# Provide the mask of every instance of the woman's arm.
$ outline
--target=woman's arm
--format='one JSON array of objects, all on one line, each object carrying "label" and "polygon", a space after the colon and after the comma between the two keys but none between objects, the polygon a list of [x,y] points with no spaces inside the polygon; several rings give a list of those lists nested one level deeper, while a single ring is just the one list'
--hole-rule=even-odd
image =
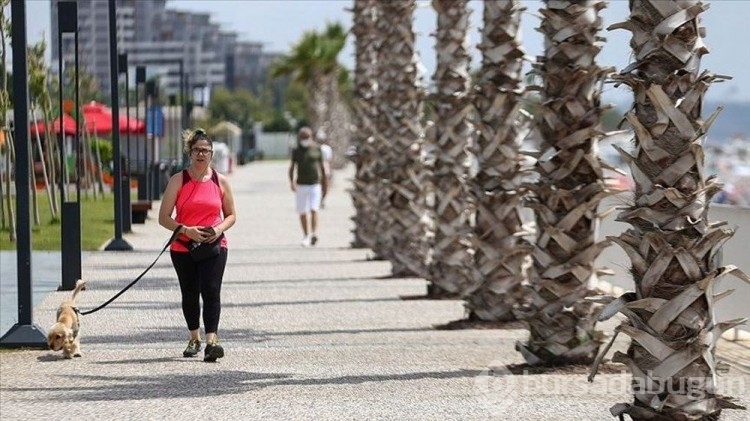
[{"label": "woman's arm", "polygon": [[208,242],[213,242],[224,232],[233,226],[236,221],[236,213],[234,200],[230,182],[224,175],[218,174],[221,189],[223,193],[222,206],[222,210],[224,218],[220,223],[213,227],[215,231],[215,235],[207,239]]}]

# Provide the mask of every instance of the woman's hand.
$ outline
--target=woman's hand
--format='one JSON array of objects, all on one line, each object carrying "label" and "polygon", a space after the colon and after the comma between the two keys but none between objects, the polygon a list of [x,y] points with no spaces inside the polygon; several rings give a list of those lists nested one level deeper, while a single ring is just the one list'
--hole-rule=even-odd
[{"label": "woman's hand", "polygon": [[218,239],[222,235],[222,230],[218,227],[202,227],[198,230],[205,236],[203,241],[208,243],[212,243]]},{"label": "woman's hand", "polygon": [[184,227],[184,234],[191,240],[197,242],[204,242],[208,237],[208,233],[204,232],[201,227],[191,226],[193,227]]}]

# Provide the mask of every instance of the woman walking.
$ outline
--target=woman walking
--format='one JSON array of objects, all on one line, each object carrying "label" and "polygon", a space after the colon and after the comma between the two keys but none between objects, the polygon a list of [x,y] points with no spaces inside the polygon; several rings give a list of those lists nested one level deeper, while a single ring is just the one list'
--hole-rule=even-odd
[{"label": "woman walking", "polygon": [[[173,232],[179,227],[180,237],[170,246],[171,257],[180,285],[183,314],[189,331],[189,342],[183,353],[185,357],[195,356],[201,351],[200,322],[201,314],[200,297],[203,301],[203,317],[206,345],[203,361],[213,362],[224,356],[224,350],[218,342],[217,334],[221,308],[220,292],[227,258],[227,240],[223,233],[233,226],[236,220],[234,201],[230,184],[226,178],[211,168],[210,164],[213,152],[213,142],[203,129],[198,129],[184,133],[185,150],[189,155],[190,162],[187,168],[171,177],[164,193],[159,212],[159,224]],[[189,251],[195,247],[210,251],[200,256]]]}]

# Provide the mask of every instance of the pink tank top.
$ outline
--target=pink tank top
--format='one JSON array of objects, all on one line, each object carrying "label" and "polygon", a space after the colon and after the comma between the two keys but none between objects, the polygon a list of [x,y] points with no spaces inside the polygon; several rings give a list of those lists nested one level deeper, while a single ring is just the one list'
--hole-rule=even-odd
[{"label": "pink tank top", "polygon": [[[183,170],[183,184],[177,195],[175,221],[185,226],[215,226],[223,220],[222,210],[223,196],[216,171],[212,170],[210,181],[198,181],[191,178],[187,170]],[[179,241],[174,241],[171,245],[171,250],[179,252],[185,252],[189,250]],[[221,247],[227,248],[227,239],[225,235],[221,240]],[[180,235],[179,240],[186,242],[191,241],[186,235]]]}]

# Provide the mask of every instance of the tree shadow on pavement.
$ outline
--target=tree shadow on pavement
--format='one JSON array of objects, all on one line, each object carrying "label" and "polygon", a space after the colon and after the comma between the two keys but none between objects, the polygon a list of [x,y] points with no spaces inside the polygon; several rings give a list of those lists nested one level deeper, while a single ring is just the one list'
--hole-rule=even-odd
[{"label": "tree shadow on pavement", "polygon": [[267,285],[280,284],[297,283],[304,284],[332,282],[364,281],[370,281],[376,279],[374,276],[346,276],[322,278],[311,278],[310,276],[300,279],[276,279],[268,280],[264,279],[244,280],[224,279],[225,284],[239,285],[256,284]]},{"label": "tree shadow on pavement", "polygon": [[[261,343],[281,339],[285,337],[293,337],[323,335],[352,334],[412,333],[417,332],[433,332],[432,327],[416,327],[414,328],[386,328],[358,329],[281,331],[275,332],[246,329],[221,329],[219,333],[222,342],[230,344],[238,344]],[[127,335],[101,335],[84,338],[82,346],[87,344],[96,345],[127,343],[147,343],[151,344],[162,343],[175,343],[175,349],[180,352],[184,346],[183,340],[186,336],[186,330],[181,327],[162,327],[164,328],[140,329],[137,334]]]},{"label": "tree shadow on pavement", "polygon": [[527,324],[522,321],[507,321],[509,322],[495,321],[474,320],[466,319],[459,319],[443,324],[438,324],[434,325],[434,329],[439,330],[460,330],[467,329],[490,330],[519,330],[517,329],[527,330],[528,328]]},{"label": "tree shadow on pavement", "polygon": [[[168,327],[144,328],[135,329],[134,333],[127,335],[87,335],[82,340],[82,346],[88,345],[125,344],[146,343],[151,345],[173,343],[176,355],[181,355],[183,347],[187,342],[187,330],[183,327],[170,326]],[[262,343],[272,339],[262,332],[254,331],[250,329],[220,329],[219,335],[222,342],[241,342]]]},{"label": "tree shadow on pavement", "polygon": [[[350,298],[321,300],[287,301],[254,302],[244,303],[222,302],[222,309],[240,308],[252,308],[272,306],[285,306],[308,305],[355,303],[395,302],[400,302],[399,298],[385,297],[376,297],[372,298]],[[178,302],[165,303],[161,301],[155,302],[131,302],[126,301],[119,303],[114,302],[106,307],[111,309],[141,311],[154,310],[159,310],[180,309],[182,305]]]},{"label": "tree shadow on pavement", "polygon": [[375,382],[413,381],[427,379],[447,379],[476,377],[481,373],[477,370],[462,369],[451,371],[436,371],[390,374],[352,375],[324,378],[296,378],[292,373],[262,373],[228,370],[211,371],[204,373],[172,374],[151,376],[143,375],[118,375],[114,376],[98,375],[64,374],[76,387],[70,386],[9,388],[3,389],[11,392],[34,391],[39,400],[47,403],[67,401],[118,401],[125,400],[174,399],[239,394],[270,387],[299,386],[354,385]]}]

